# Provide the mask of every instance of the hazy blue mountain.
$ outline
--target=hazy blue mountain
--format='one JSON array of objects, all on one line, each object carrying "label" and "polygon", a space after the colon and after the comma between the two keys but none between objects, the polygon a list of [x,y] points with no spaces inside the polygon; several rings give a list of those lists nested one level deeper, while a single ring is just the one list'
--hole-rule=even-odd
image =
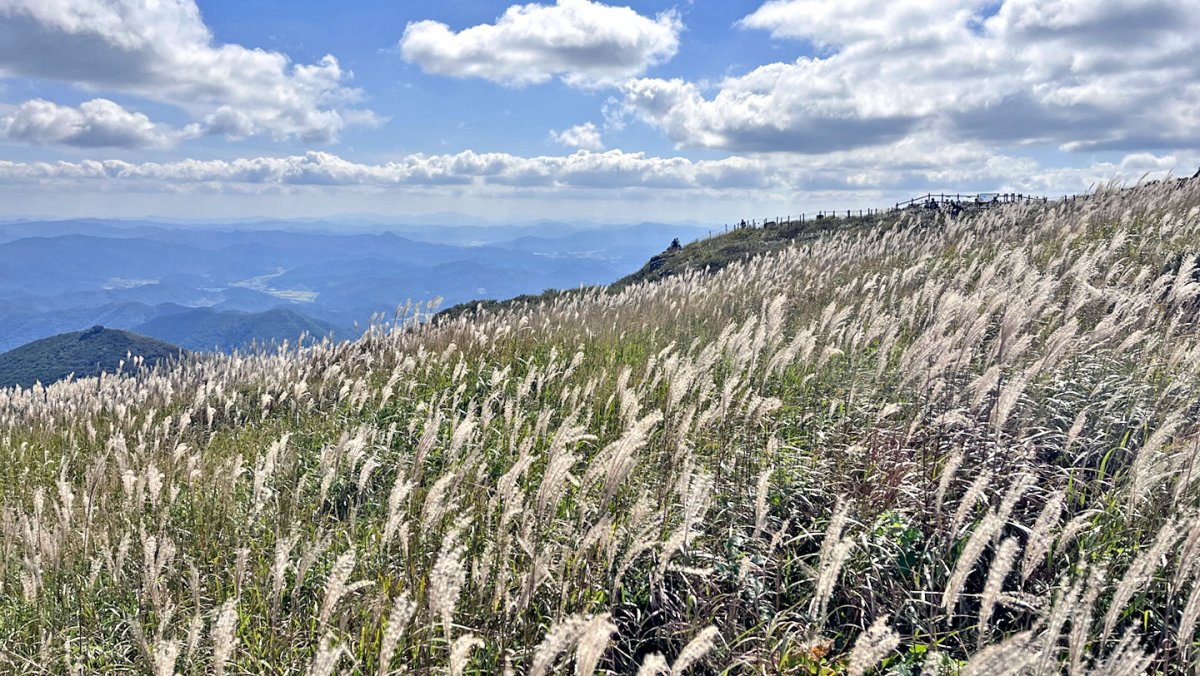
[{"label": "hazy blue mountain", "polygon": [[151,366],[162,360],[181,356],[187,353],[180,347],[152,338],[124,331],[96,326],[83,331],[67,333],[41,339],[0,354],[0,387],[19,385],[27,388],[38,382],[50,384],[73,373],[78,377],[94,376],[101,372],[115,372],[131,355],[143,357],[147,366]]},{"label": "hazy blue mountain", "polygon": [[149,305],[144,303],[130,302],[107,303],[90,306],[85,305],[65,308],[49,308],[23,300],[0,300],[0,350],[7,350],[39,338],[98,325],[128,329],[162,315],[192,309],[183,306],[172,304]]},{"label": "hazy blue mountain", "polygon": [[249,348],[253,344],[263,345],[280,344],[285,341],[294,345],[302,334],[317,340],[327,336],[349,338],[348,332],[339,332],[332,324],[283,308],[256,313],[236,311],[216,311],[209,308],[198,308],[179,313],[164,315],[134,327],[136,332],[182,346],[190,350],[199,351],[215,350],[226,351]]},{"label": "hazy blue mountain", "polygon": [[644,262],[649,254],[666,248],[674,238],[678,238],[685,243],[705,236],[708,232],[707,228],[652,224],[575,232],[566,235],[546,236],[525,235],[496,245],[502,247],[562,258],[593,258],[605,260],[622,269],[635,269]]},{"label": "hazy blue mountain", "polygon": [[148,236],[164,229],[163,224],[140,221],[89,219],[75,219],[71,220],[49,221],[34,220],[0,223],[0,243],[33,237],[49,237],[74,234],[83,234],[110,237],[137,237]]},{"label": "hazy blue mountain", "polygon": [[[99,324],[124,329],[170,326],[170,316],[207,307],[189,320],[197,322],[196,337],[181,333],[162,334],[196,349],[234,345],[242,334],[260,338],[294,337],[268,327],[327,332],[332,326],[339,337],[349,337],[378,313],[389,315],[408,300],[422,302],[441,297],[443,307],[474,299],[503,298],[549,289],[608,283],[632,272],[676,237],[686,242],[707,232],[696,227],[645,223],[622,227],[552,222],[519,225],[473,226],[399,225],[321,221],[269,221],[208,225],[82,219],[69,221],[0,223],[0,351],[40,338]],[[293,312],[291,324],[267,318],[264,329],[226,329],[232,315],[218,321],[212,317],[224,313],[265,313],[279,309]]]}]

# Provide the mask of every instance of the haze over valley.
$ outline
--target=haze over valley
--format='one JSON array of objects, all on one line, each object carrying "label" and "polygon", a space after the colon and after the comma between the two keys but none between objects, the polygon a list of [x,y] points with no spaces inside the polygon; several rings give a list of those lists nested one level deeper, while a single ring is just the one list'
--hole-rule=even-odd
[{"label": "haze over valley", "polygon": [[264,222],[229,225],[186,225],[149,222],[88,220],[0,224],[0,352],[39,338],[98,325],[130,330],[196,350],[247,348],[252,343],[295,341],[303,332],[312,337],[356,338],[377,312],[389,316],[408,301],[425,304],[441,298],[441,308],[476,299],[498,299],[584,285],[606,284],[635,270],[676,238],[688,241],[709,232],[697,226],[646,224],[625,226],[549,223],[514,226],[348,226],[327,222]]}]

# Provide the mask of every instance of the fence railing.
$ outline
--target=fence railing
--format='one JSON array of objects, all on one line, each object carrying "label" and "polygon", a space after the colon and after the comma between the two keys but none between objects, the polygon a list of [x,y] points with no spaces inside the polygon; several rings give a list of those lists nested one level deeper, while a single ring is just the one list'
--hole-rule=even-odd
[{"label": "fence railing", "polygon": [[1017,193],[976,193],[972,194],[954,193],[941,193],[937,194],[927,193],[926,195],[895,203],[895,209],[902,209],[917,205],[924,206],[949,205],[949,204],[964,205],[969,204],[973,205],[1002,204],[1021,202],[1048,202],[1046,197],[1021,194]]}]

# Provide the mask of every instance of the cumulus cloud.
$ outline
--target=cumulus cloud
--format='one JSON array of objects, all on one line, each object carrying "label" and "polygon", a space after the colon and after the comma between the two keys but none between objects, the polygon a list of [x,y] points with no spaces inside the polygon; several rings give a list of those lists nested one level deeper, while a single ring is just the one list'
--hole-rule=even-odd
[{"label": "cumulus cloud", "polygon": [[645,78],[623,84],[625,113],[658,127],[680,147],[715,148],[734,151],[820,153],[893,144],[912,135],[935,131],[948,141],[978,140],[997,145],[1051,144],[1069,151],[1196,148],[1200,134],[1200,40],[1200,6],[1190,0],[1006,0],[1000,4],[987,0],[846,0],[836,3],[813,0],[771,0],[739,22],[740,28],[766,30],[775,38],[802,40],[816,47],[816,55],[768,65],[722,80],[712,94],[687,81]]},{"label": "cumulus cloud", "polygon": [[844,82],[829,78],[822,68],[798,68],[789,64],[774,64],[757,69],[746,76],[727,80],[713,99],[707,99],[697,85],[682,80],[640,79],[624,84],[626,110],[661,129],[681,147],[715,148],[739,151],[820,153],[893,142],[908,134],[921,118],[912,111],[896,109],[858,110]]},{"label": "cumulus cloud", "polygon": [[594,86],[613,83],[643,73],[651,66],[669,60],[677,52],[682,25],[675,12],[667,12],[650,19],[627,7],[617,7],[587,0],[558,0],[554,5],[527,4],[511,6],[494,24],[481,24],[455,33],[447,24],[427,20],[408,24],[398,46],[402,57],[429,73],[463,78],[478,77],[509,86],[521,86],[546,82],[557,76],[571,85]]},{"label": "cumulus cloud", "polygon": [[[324,151],[280,157],[133,163],[119,160],[68,162],[0,162],[0,184],[46,186],[47,190],[98,185],[165,191],[197,189],[235,193],[293,186],[322,187],[337,190],[372,189],[383,190],[438,189],[481,194],[518,193],[559,197],[599,190],[617,195],[647,191],[691,195],[698,202],[737,194],[749,199],[794,199],[800,207],[839,206],[827,204],[814,205],[809,196],[843,194],[910,195],[950,185],[970,189],[1052,194],[1084,191],[1093,184],[1114,179],[1136,180],[1143,174],[1193,167],[1200,157],[1133,153],[1116,162],[1101,162],[1078,168],[1046,168],[1031,159],[995,154],[975,143],[946,145],[933,134],[919,134],[883,148],[842,151],[820,155],[741,157],[699,161],[681,157],[659,157],[618,150],[600,152],[578,151],[569,155],[526,157],[504,153],[412,154],[384,163],[360,163]],[[860,206],[887,204],[886,198]]]},{"label": "cumulus cloud", "polygon": [[587,150],[601,150],[604,146],[599,129],[594,123],[589,122],[558,131],[553,129],[550,133],[551,140],[564,146]]},{"label": "cumulus cloud", "polygon": [[974,19],[979,12],[995,4],[994,0],[895,0],[888,2],[873,0],[845,0],[835,3],[818,0],[770,0],[737,23],[741,27],[767,30],[774,38],[802,38],[822,48],[840,47],[864,41],[889,43],[893,45],[942,41],[956,32],[956,27]]},{"label": "cumulus cloud", "polygon": [[503,153],[478,153],[471,151],[441,155],[414,154],[383,164],[356,163],[331,153],[312,151],[303,155],[216,160],[187,159],[162,163],[134,163],[118,160],[46,163],[0,162],[0,181],[78,180],[143,181],[165,184],[201,183],[401,187],[405,186],[486,185],[548,189],[609,187],[614,188],[704,189],[719,190],[781,187],[781,177],[760,160],[734,157],[722,160],[694,161],[679,157],[665,158],[613,150],[601,153],[582,151],[563,156],[524,157]]},{"label": "cumulus cloud", "polygon": [[176,131],[165,125],[153,123],[145,114],[128,111],[109,99],[95,99],[84,102],[78,108],[60,105],[41,99],[35,99],[22,104],[7,114],[0,114],[0,138],[39,145],[60,144],[86,148],[107,147],[140,148],[164,148],[172,146],[180,139],[195,130]]},{"label": "cumulus cloud", "polygon": [[237,137],[264,135],[277,139],[295,137],[314,142],[332,142],[347,123],[376,121],[371,112],[354,107],[362,93],[343,84],[351,77],[330,54],[315,64],[292,64],[285,54],[231,44],[216,44],[193,0],[162,0],[155,2],[113,2],[109,0],[5,0],[0,3],[0,76],[24,76],[67,82],[91,89],[115,90],[178,106],[194,116],[202,132]]}]

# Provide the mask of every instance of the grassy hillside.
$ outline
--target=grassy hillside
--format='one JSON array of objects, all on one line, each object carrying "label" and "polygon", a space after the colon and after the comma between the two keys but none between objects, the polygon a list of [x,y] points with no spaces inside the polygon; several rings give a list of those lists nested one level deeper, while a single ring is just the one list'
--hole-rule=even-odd
[{"label": "grassy hillside", "polygon": [[[128,332],[98,326],[79,332],[65,333],[29,343],[0,355],[0,387],[20,386],[28,388],[37,383],[50,384],[73,373],[79,378],[115,372],[127,361],[130,371],[139,365],[152,366],[163,360],[179,356],[182,351],[178,346],[159,340]],[[135,364],[132,357],[139,358]]]},{"label": "grassy hillside", "polygon": [[294,343],[304,334],[317,341],[336,332],[332,325],[285,308],[274,309],[263,312],[217,311],[205,307],[153,319],[136,327],[137,332],[177,344],[191,350],[215,350],[227,351],[250,348],[255,343],[266,346],[287,342]]},{"label": "grassy hillside", "polygon": [[[757,256],[779,252],[791,246],[831,233],[845,233],[877,227],[882,223],[880,217],[849,216],[776,223],[769,226],[736,228],[705,239],[699,239],[676,248],[671,247],[652,257],[638,270],[618,280],[605,289],[612,294],[630,285],[663,279],[688,272],[699,271],[715,272],[733,263]],[[439,313],[444,319],[473,315],[478,311],[492,312],[525,308],[579,292],[575,289],[548,289],[541,294],[528,294],[501,300],[475,300],[452,305]],[[914,209],[906,214],[915,226],[936,222],[938,214]]]},{"label": "grassy hillside", "polygon": [[[831,217],[814,220],[783,222],[763,227],[749,227],[737,228],[706,239],[697,240],[674,250],[668,249],[651,259],[639,270],[618,281],[614,286],[618,288],[639,282],[652,281],[694,270],[718,271],[734,262],[753,256],[781,251],[789,246],[835,232],[846,232],[875,227],[880,223],[880,217],[865,217],[856,216],[844,218]],[[913,210],[908,216],[914,219],[934,219],[933,214]]]},{"label": "grassy hillside", "polygon": [[908,216],[811,237],[707,274],[690,269],[657,281],[559,295],[545,302],[373,331],[355,344],[311,346],[292,353],[205,357],[148,377],[58,384],[44,393],[0,393],[0,671],[211,673],[644,673],[818,674],[1193,673],[1200,606],[1200,482],[1199,181],[1098,194],[1077,204],[1013,205],[955,219]]}]

